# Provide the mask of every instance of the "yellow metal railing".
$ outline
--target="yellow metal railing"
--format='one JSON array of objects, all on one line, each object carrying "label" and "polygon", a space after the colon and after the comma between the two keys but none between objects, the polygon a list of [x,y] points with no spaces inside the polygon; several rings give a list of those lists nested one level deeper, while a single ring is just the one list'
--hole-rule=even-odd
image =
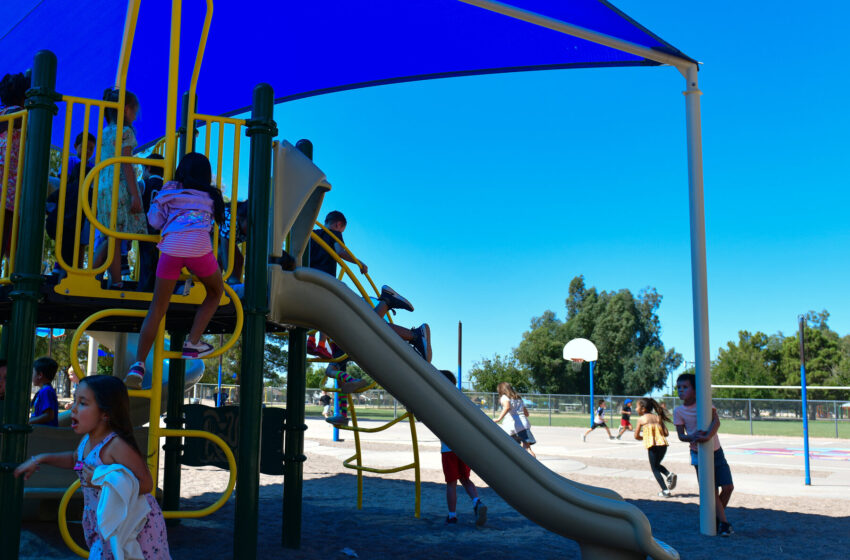
[{"label": "yellow metal railing", "polygon": [[[116,230],[122,164],[163,166],[163,180],[170,181],[175,167],[177,134],[167,133],[155,149],[165,157],[160,162],[122,154],[126,98],[126,80],[141,0],[129,0],[115,83],[118,93],[118,101],[93,100],[65,95],[66,111],[56,237],[56,260],[68,274],[56,287],[56,292],[70,295],[151,301],[152,294],[126,291],[103,290],[94,275],[104,272],[110,264],[109,257],[99,267],[94,267],[94,230],[99,230],[108,238],[107,254],[112,255],[117,241],[124,240],[156,242],[159,236],[126,233]],[[230,468],[230,477],[223,495],[212,505],[197,511],[163,511],[166,518],[202,517],[216,511],[230,498],[236,481],[236,465],[232,451],[220,437],[204,431],[164,429],[160,427],[162,395],[162,366],[165,359],[182,359],[182,352],[165,351],[164,320],[158,324],[154,347],[151,389],[128,391],[131,396],[149,398],[150,416],[146,461],[152,475],[154,492],[158,485],[159,441],[161,437],[198,437],[208,439],[223,449]],[[190,108],[187,123],[203,120],[208,125],[205,155],[210,156],[210,128],[214,122],[220,127],[216,170],[220,187],[224,157],[224,125],[234,126],[233,170],[231,198],[231,234],[228,248],[229,264],[223,279],[232,274],[235,247],[236,208],[238,189],[239,149],[244,120],[194,114],[196,85],[212,15],[212,0],[207,0],[207,13],[196,59],[190,91]],[[92,107],[98,107],[94,168],[86,174],[87,142],[83,142],[75,222],[73,263],[65,262],[61,250],[63,237],[71,233],[64,231],[64,213],[66,204],[73,107],[78,104],[84,107],[83,138],[87,139]],[[172,0],[168,87],[165,131],[176,130],[177,96],[182,0]],[[112,178],[112,202],[109,224],[100,223],[93,205],[97,199],[100,171],[110,166],[115,166]],[[228,341],[205,358],[214,358],[228,351],[238,341],[244,320],[241,302],[229,285],[225,283],[221,304],[232,302],[236,312],[234,332]],[[72,340],[72,347],[77,347],[85,330],[97,320],[112,316],[144,318],[146,310],[107,309],[91,315],[78,327]],[[114,156],[102,161],[103,115],[106,109],[116,110],[117,116]],[[60,505],[60,531],[64,540],[75,553],[86,558],[89,554],[71,539],[67,529],[66,508],[71,496],[80,487],[77,480],[66,492]],[[77,260],[80,248],[83,216],[92,224],[87,245],[88,267],[84,268]],[[185,302],[198,304],[203,297],[200,288],[192,290]],[[70,360],[82,379],[84,372],[75,353]],[[8,173],[4,173],[2,194],[5,201]],[[218,252],[218,228],[216,224],[214,250]],[[18,199],[16,195],[14,219],[16,226]],[[26,130],[26,113],[22,115],[24,135]],[[11,254],[9,270],[13,267],[15,255]],[[4,213],[0,213],[0,232],[3,224]],[[193,144],[187,141],[187,153]]]},{"label": "yellow metal railing", "polygon": [[[358,483],[357,507],[362,510],[363,484],[363,472],[369,472],[379,474],[388,474],[413,469],[415,473],[415,517],[420,517],[421,492],[419,454],[414,415],[410,411],[387,423],[375,428],[362,428],[358,426],[356,413],[353,399],[349,399],[348,406],[352,426],[336,426],[340,429],[352,431],[355,437],[355,454],[344,461],[342,465],[357,471]],[[408,419],[410,423],[411,435],[414,459],[412,463],[393,468],[385,469],[363,466],[360,433],[376,433],[387,429],[404,419]],[[375,307],[368,293],[351,269],[332,247],[325,242],[320,236],[315,233],[311,232],[311,238],[340,265],[341,269],[339,276],[340,280],[347,275],[353,282],[364,299]],[[320,223],[315,223],[359,263],[360,262],[351,250],[329,229]],[[347,354],[334,359],[312,358],[309,362],[324,362],[337,363],[347,359]],[[379,296],[380,292],[368,273],[365,276],[374,293]],[[374,387],[376,382],[356,392],[361,393]],[[327,392],[339,392],[339,388],[327,388]],[[388,313],[386,319],[393,322]]]},{"label": "yellow metal railing", "polygon": [[27,130],[27,119],[28,115],[26,111],[20,111],[6,115],[0,116],[0,123],[4,123],[6,127],[6,142],[3,155],[2,189],[0,191],[0,202],[2,206],[0,210],[0,237],[5,232],[7,216],[5,203],[8,196],[9,178],[12,174],[10,161],[14,147],[18,152],[17,165],[15,169],[14,201],[13,206],[10,245],[4,248],[8,258],[4,273],[0,280],[0,284],[11,284],[10,276],[14,268],[19,217],[19,212],[23,180],[23,165],[25,158],[25,149]]},{"label": "yellow metal railing", "polygon": [[[357,508],[362,510],[363,490],[363,472],[369,472],[379,474],[390,474],[413,468],[415,476],[415,517],[420,518],[421,502],[421,478],[417,436],[414,415],[409,411],[387,423],[375,428],[358,428],[355,408],[352,401],[349,401],[349,410],[353,427],[343,426],[337,426],[341,429],[354,432],[356,453],[342,462],[344,467],[357,470],[358,493],[357,500]],[[383,469],[363,466],[362,461],[362,450],[360,440],[360,433],[375,433],[383,431],[404,419],[408,419],[411,431],[413,458],[413,462],[402,466]],[[356,460],[356,464],[351,463]]]}]

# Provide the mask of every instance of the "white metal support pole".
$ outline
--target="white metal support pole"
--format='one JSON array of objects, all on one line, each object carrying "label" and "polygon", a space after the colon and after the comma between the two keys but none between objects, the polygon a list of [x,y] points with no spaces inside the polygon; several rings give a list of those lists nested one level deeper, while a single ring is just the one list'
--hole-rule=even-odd
[{"label": "white metal support pole", "polygon": [[[707,281],[702,157],[700,109],[700,91],[698,87],[698,67],[695,63],[683,70],[686,80],[686,113],[690,222],[692,280],[697,410],[698,428],[707,430],[712,418],[707,290]],[[699,443],[698,477],[700,496],[700,532],[706,535],[716,535],[716,518],[713,450],[713,442]]]},{"label": "white metal support pole", "polygon": [[87,369],[85,373],[86,376],[97,375],[98,347],[98,343],[92,336],[88,336],[88,348]]}]

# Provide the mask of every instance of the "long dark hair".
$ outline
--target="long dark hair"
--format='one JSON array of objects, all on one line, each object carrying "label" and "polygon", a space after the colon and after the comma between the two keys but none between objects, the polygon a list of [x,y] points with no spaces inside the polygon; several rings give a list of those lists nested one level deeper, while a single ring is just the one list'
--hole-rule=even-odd
[{"label": "long dark hair", "polygon": [[[113,102],[119,102],[119,89],[114,87],[105,89],[103,96],[103,100]],[[114,108],[104,108],[104,117],[108,125],[109,124],[117,124],[118,110]],[[139,102],[137,96],[129,90],[125,92],[125,106],[132,106],[139,107]],[[130,126],[132,123],[123,122],[124,126]]]},{"label": "long dark hair", "polygon": [[181,183],[183,187],[204,192],[209,195],[213,203],[215,221],[220,224],[224,222],[225,216],[225,210],[223,198],[220,190],[212,185],[211,165],[207,157],[200,153],[192,152],[185,155],[181,160],[175,172],[174,179]]},{"label": "long dark hair", "polygon": [[653,413],[658,415],[662,422],[662,424],[671,422],[666,410],[655,400],[649,397],[645,397],[638,400],[638,406],[642,408],[645,413]]},{"label": "long dark hair", "polygon": [[126,386],[119,378],[108,375],[94,375],[85,377],[79,381],[79,385],[85,385],[93,392],[98,408],[107,415],[109,427],[144,459],[145,456],[141,451],[135,439],[129,413],[129,398]]}]

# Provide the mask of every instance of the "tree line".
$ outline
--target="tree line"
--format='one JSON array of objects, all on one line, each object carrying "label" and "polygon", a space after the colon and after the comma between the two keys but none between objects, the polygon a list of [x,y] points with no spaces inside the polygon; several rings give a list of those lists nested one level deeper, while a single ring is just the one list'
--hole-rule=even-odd
[{"label": "tree line", "polygon": [[605,393],[639,395],[663,387],[669,374],[682,364],[682,356],[672,348],[666,349],[661,339],[661,327],[658,312],[662,298],[655,288],[649,287],[635,295],[627,289],[606,292],[586,285],[584,275],[572,278],[565,304],[566,318],[560,320],[554,311],[546,310],[541,316],[532,318],[529,330],[524,333],[518,346],[505,356],[498,354],[475,363],[470,372],[475,390],[493,392],[500,381],[508,381],[521,392],[576,394],[589,394],[589,365],[585,362],[579,370],[574,370],[563,358],[563,348],[567,341],[576,338],[587,338],[597,346],[599,357],[594,370],[594,389]]}]

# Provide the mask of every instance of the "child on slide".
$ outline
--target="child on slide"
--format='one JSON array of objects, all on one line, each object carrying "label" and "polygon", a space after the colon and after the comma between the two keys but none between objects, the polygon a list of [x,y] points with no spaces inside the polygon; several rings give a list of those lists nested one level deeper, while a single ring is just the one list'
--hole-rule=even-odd
[{"label": "child on slide", "polygon": [[131,366],[125,382],[128,388],[140,389],[145,372],[144,363],[152,345],[159,325],[166,313],[177,281],[184,266],[200,279],[206,290],[205,298],[197,310],[188,338],[183,347],[183,358],[202,358],[214,352],[214,347],[200,339],[219,304],[224,288],[221,274],[212,247],[210,234],[214,220],[221,224],[224,218],[224,202],[220,191],[211,184],[211,168],[209,160],[203,154],[189,153],[181,161],[175,173],[175,180],[169,181],[152,201],[148,217],[151,227],[162,230],[162,238],[158,246],[161,254],[157,266],[153,298],[140,333],[135,362]]}]

